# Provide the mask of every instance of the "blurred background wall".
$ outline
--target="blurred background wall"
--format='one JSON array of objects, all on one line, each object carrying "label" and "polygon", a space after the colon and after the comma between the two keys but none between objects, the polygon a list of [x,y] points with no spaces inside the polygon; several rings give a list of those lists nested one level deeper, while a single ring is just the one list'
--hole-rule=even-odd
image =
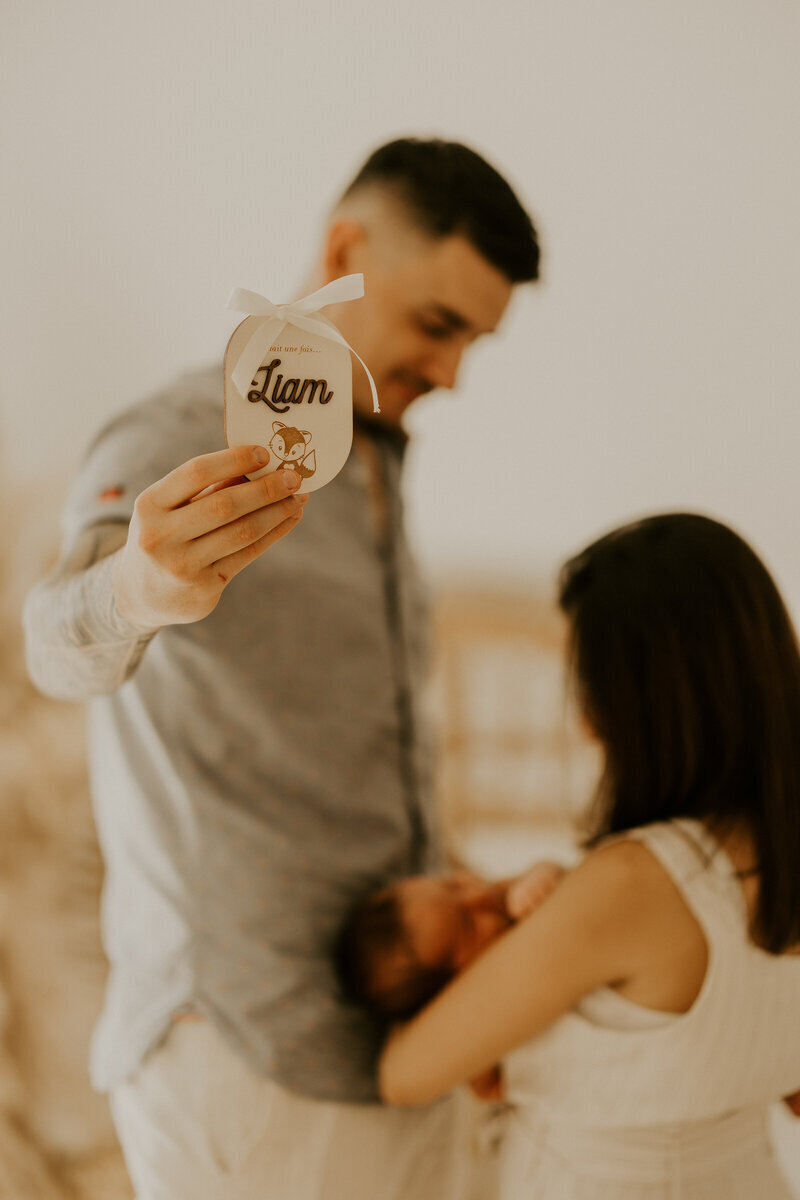
[{"label": "blurred background wall", "polygon": [[410,519],[422,559],[438,572],[548,573],[563,555],[610,524],[645,511],[672,506],[699,508],[732,522],[757,544],[800,609],[800,556],[795,535],[798,434],[797,280],[800,276],[798,153],[800,7],[792,0],[581,0],[405,0],[218,4],[213,0],[5,0],[0,15],[3,191],[0,392],[3,478],[64,486],[90,430],[113,411],[184,370],[219,358],[238,317],[224,308],[230,287],[240,284],[282,301],[303,281],[327,207],[374,145],[400,133],[436,134],[469,142],[505,172],[536,216],[544,245],[543,283],[518,296],[501,332],[469,360],[457,395],[432,397],[412,413],[416,445],[408,481]]}]

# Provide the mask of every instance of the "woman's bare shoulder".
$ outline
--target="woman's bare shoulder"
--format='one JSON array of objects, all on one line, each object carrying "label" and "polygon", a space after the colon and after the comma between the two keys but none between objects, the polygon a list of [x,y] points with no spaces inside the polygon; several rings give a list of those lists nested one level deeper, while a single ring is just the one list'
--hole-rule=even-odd
[{"label": "woman's bare shoulder", "polygon": [[601,889],[612,903],[619,902],[626,903],[632,894],[639,895],[652,889],[661,890],[666,883],[671,883],[671,878],[658,858],[643,841],[622,835],[603,842],[589,850],[581,862],[572,872],[583,888]]},{"label": "woman's bare shoulder", "polygon": [[591,874],[594,891],[608,889],[607,906],[601,903],[606,919],[614,923],[624,969],[613,985],[626,997],[644,1006],[679,1013],[689,1008],[699,992],[707,968],[708,948],[704,929],[679,885],[646,842],[623,837],[599,846],[588,854],[583,864]]}]

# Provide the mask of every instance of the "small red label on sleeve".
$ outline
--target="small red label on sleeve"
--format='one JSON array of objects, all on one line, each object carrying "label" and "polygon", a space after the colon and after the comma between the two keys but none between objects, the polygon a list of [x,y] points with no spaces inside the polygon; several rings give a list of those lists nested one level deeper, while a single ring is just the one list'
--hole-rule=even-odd
[{"label": "small red label on sleeve", "polygon": [[102,491],[97,498],[102,503],[109,502],[121,498],[123,494],[122,488],[118,487],[111,487]]}]

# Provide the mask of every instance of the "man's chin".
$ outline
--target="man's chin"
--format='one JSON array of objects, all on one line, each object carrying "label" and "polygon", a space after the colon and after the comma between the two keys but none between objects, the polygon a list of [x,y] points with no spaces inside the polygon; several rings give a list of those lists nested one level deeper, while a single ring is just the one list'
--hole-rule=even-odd
[{"label": "man's chin", "polygon": [[403,417],[410,404],[421,394],[417,392],[413,399],[403,402],[398,402],[398,398],[391,394],[384,398],[379,394],[380,411],[376,413],[373,407],[371,396],[365,401],[360,401],[354,397],[354,407],[360,418],[367,420],[391,429],[401,429],[403,425]]},{"label": "man's chin", "polygon": [[433,391],[433,386],[424,379],[415,379],[413,380],[396,380],[391,383],[390,388],[391,399],[397,409],[404,411],[419,399]]}]

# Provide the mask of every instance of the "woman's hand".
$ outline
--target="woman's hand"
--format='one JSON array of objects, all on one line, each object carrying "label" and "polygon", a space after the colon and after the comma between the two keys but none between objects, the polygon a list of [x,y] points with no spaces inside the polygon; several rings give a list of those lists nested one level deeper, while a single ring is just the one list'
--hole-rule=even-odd
[{"label": "woman's hand", "polygon": [[528,915],[546,899],[566,874],[566,867],[553,861],[544,860],[534,864],[530,869],[509,884],[506,894],[506,907],[509,917],[518,921]]}]

